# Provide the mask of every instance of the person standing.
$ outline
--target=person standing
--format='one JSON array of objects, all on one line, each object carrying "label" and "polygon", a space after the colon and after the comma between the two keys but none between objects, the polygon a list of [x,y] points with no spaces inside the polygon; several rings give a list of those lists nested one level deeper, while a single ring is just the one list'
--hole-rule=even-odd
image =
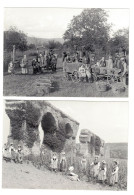
[{"label": "person standing", "polygon": [[113,60],[111,55],[110,54],[108,61],[107,68],[109,69],[113,69]]},{"label": "person standing", "polygon": [[107,171],[106,162],[103,160],[101,164],[98,176],[98,181],[102,183],[104,183],[106,180],[106,175]]},{"label": "person standing", "polygon": [[93,179],[98,179],[99,170],[100,168],[100,163],[98,159],[98,156],[96,156],[94,160],[91,164],[92,168],[92,173]]},{"label": "person standing", "polygon": [[62,172],[66,172],[67,166],[67,160],[66,162],[65,152],[62,152],[60,162],[60,171]]},{"label": "person standing", "polygon": [[83,156],[81,160],[81,168],[83,173],[87,173],[86,172],[87,161],[84,155]]},{"label": "person standing", "polygon": [[110,186],[112,186],[118,183],[118,173],[119,169],[117,160],[114,160],[113,163],[112,171],[110,181]]},{"label": "person standing", "polygon": [[21,64],[20,67],[21,65],[22,74],[27,74],[28,72],[28,61],[26,55],[25,54],[23,58],[22,59]]},{"label": "person standing", "polygon": [[100,67],[106,67],[106,62],[104,57],[101,57],[103,58],[99,61]]},{"label": "person standing", "polygon": [[16,162],[16,151],[13,145],[13,143],[11,143],[9,147],[9,151],[11,159],[12,160],[15,162]]},{"label": "person standing", "polygon": [[58,159],[56,154],[54,153],[51,159],[51,165],[52,171],[57,172],[58,164]]},{"label": "person standing", "polygon": [[18,145],[17,155],[17,159],[18,163],[21,163],[22,165],[23,161],[23,153],[21,145]]}]

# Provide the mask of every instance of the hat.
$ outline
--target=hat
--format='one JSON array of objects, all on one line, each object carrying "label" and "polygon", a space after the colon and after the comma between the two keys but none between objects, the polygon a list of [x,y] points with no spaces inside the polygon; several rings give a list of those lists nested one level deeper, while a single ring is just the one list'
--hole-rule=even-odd
[{"label": "hat", "polygon": [[103,160],[102,163],[105,164],[106,164],[105,160]]},{"label": "hat", "polygon": [[71,165],[69,168],[69,171],[73,171],[74,169],[73,165],[72,167]]},{"label": "hat", "polygon": [[116,159],[112,161],[115,162],[117,165],[118,163],[118,162]]},{"label": "hat", "polygon": [[65,152],[64,151],[60,154],[65,155]]}]

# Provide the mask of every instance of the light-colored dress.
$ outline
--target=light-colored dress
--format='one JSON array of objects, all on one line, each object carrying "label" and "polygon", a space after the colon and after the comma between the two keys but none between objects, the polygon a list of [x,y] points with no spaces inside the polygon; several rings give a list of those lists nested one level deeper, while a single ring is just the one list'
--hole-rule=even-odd
[{"label": "light-colored dress", "polygon": [[51,168],[53,169],[57,169],[58,167],[58,161],[57,157],[53,157],[52,159],[51,157]]},{"label": "light-colored dress", "polygon": [[28,62],[26,58],[23,58],[20,66],[21,66],[22,74],[27,74],[28,73],[28,69],[27,68]]},{"label": "light-colored dress", "polygon": [[94,162],[90,165],[94,166],[92,168],[93,176],[94,178],[98,176],[100,167],[100,162],[95,162],[97,163]]},{"label": "light-colored dress", "polygon": [[98,175],[98,180],[103,181],[107,180],[106,179],[106,174],[107,170],[106,166],[102,166],[104,167],[101,167]]},{"label": "light-colored dress", "polygon": [[113,185],[116,183],[118,183],[118,175],[119,167],[117,166],[116,165],[113,169],[112,175],[110,181],[111,179],[110,183]]},{"label": "light-colored dress", "polygon": [[81,165],[82,171],[86,171],[87,160],[84,158],[82,158],[81,163]]}]

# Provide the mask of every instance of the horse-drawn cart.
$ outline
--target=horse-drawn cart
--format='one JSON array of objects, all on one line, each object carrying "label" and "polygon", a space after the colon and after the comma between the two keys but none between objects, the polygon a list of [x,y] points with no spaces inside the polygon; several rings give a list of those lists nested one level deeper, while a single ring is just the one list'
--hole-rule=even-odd
[{"label": "horse-drawn cart", "polygon": [[74,82],[79,82],[80,81],[79,78],[79,68],[82,64],[83,63],[75,62],[65,62],[65,76],[67,80],[70,80]]}]

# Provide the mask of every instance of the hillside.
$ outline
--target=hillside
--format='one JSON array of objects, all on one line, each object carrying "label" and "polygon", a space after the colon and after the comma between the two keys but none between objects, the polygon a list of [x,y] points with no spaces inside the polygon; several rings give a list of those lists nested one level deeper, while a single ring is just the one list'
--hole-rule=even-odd
[{"label": "hillside", "polygon": [[105,152],[106,156],[109,156],[110,158],[114,158],[127,159],[128,157],[128,143],[106,143],[105,146]]},{"label": "hillside", "polygon": [[68,180],[67,176],[63,175],[60,173],[55,173],[51,172],[44,168],[41,168],[44,170],[40,170],[36,168],[32,165],[31,164],[27,165],[28,164],[23,164],[7,163],[3,161],[2,172],[2,186],[3,188],[7,188],[32,189],[58,189],[71,190],[75,189],[80,190],[80,189],[87,190],[119,190],[115,187],[112,187],[112,188],[108,186],[81,181],[80,182]]},{"label": "hillside", "polygon": [[65,41],[61,38],[54,38],[50,39],[46,38],[41,38],[31,37],[27,37],[28,44],[43,45],[41,44],[47,43],[51,40],[57,41],[61,43],[62,43]]}]

